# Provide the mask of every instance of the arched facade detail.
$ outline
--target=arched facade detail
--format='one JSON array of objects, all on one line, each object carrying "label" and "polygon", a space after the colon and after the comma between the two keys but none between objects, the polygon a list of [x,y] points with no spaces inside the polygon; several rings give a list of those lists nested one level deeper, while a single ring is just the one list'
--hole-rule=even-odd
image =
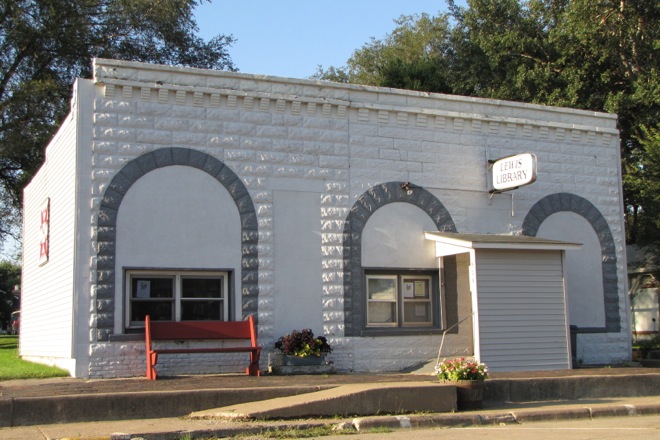
[{"label": "arched facade detail", "polygon": [[159,149],[145,154],[127,163],[114,177],[105,191],[101,201],[97,221],[97,244],[96,263],[97,276],[93,308],[95,318],[92,323],[92,341],[107,341],[114,329],[115,313],[115,291],[117,223],[117,217],[122,200],[134,183],[148,173],[159,168],[178,165],[196,168],[206,173],[218,181],[229,192],[239,212],[241,224],[241,303],[243,318],[251,314],[257,317],[258,307],[258,224],[254,205],[247,189],[235,173],[221,161],[205,153],[196,150],[174,147]]},{"label": "arched facade detail", "polygon": [[579,332],[602,333],[610,332],[617,333],[621,331],[620,308],[618,290],[618,283],[616,250],[613,236],[606,220],[599,210],[585,198],[569,193],[556,193],[547,196],[538,201],[530,210],[523,221],[522,234],[535,237],[543,221],[553,214],[561,212],[571,212],[581,216],[589,223],[595,232],[600,243],[603,281],[602,279],[605,310],[605,328],[581,328]]},{"label": "arched facade detail", "polygon": [[361,263],[362,245],[362,232],[371,215],[380,208],[391,203],[400,202],[412,204],[423,210],[433,221],[439,231],[456,232],[455,224],[448,211],[436,197],[425,189],[411,184],[404,186],[404,182],[388,182],[372,187],[360,196],[351,209],[346,219],[343,232],[344,300],[344,336],[359,336],[360,332],[364,326],[365,291],[364,282],[364,270]]}]

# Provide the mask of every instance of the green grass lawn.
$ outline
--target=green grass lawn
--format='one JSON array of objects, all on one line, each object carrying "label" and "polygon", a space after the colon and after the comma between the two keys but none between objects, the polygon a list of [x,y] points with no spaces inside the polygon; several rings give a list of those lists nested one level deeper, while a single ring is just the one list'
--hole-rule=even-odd
[{"label": "green grass lawn", "polygon": [[0,381],[14,379],[42,378],[53,377],[65,377],[69,376],[68,371],[58,368],[21,360],[18,355],[18,337],[2,335],[0,338]]}]

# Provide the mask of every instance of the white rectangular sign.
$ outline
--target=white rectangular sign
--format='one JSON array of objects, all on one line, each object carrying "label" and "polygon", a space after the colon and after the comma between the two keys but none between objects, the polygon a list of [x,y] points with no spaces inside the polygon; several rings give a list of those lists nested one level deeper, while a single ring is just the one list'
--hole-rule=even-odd
[{"label": "white rectangular sign", "polygon": [[536,179],[537,173],[537,160],[536,155],[529,153],[525,153],[498,159],[492,163],[492,186],[497,191],[501,191],[513,189],[533,183]]}]

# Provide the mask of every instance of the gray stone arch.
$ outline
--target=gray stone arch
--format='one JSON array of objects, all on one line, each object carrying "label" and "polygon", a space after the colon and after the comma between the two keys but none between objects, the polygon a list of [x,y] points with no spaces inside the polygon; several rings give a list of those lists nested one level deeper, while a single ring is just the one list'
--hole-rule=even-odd
[{"label": "gray stone arch", "polygon": [[364,326],[365,305],[364,282],[364,270],[361,263],[362,243],[362,233],[367,222],[372,214],[380,208],[388,204],[398,202],[409,203],[420,208],[433,220],[439,231],[456,232],[455,224],[448,211],[436,197],[425,189],[412,184],[407,185],[408,191],[403,186],[405,182],[388,182],[372,187],[360,196],[351,209],[345,222],[343,234],[344,298],[344,336],[359,336]]},{"label": "gray stone arch", "polygon": [[115,290],[117,222],[118,211],[124,197],[135,182],[148,173],[159,168],[178,165],[196,168],[208,174],[225,187],[233,199],[239,212],[241,225],[241,302],[243,317],[253,314],[257,319],[258,303],[258,222],[253,202],[246,187],[232,170],[219,160],[205,153],[191,149],[174,147],[159,149],[145,154],[127,163],[114,177],[103,194],[97,220],[97,280],[93,304],[92,341],[106,341],[113,332],[115,315]]},{"label": "gray stone arch", "polygon": [[605,328],[580,328],[579,332],[590,333],[601,333],[612,332],[617,333],[621,331],[620,313],[618,289],[617,259],[614,239],[606,219],[596,207],[585,198],[569,193],[556,193],[547,196],[538,201],[530,210],[523,221],[522,229],[523,235],[536,236],[543,221],[553,214],[561,212],[570,212],[580,215],[591,225],[599,240],[601,252],[604,303],[605,307]]}]

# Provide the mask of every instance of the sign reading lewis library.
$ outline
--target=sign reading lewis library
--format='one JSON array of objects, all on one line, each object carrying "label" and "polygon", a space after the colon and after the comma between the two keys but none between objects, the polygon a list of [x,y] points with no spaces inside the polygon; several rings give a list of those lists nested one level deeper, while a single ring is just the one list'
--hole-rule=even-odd
[{"label": "sign reading lewis library", "polygon": [[495,191],[503,191],[513,189],[533,183],[536,179],[537,171],[537,160],[536,155],[529,153],[524,153],[495,160],[492,164],[492,184]]}]

